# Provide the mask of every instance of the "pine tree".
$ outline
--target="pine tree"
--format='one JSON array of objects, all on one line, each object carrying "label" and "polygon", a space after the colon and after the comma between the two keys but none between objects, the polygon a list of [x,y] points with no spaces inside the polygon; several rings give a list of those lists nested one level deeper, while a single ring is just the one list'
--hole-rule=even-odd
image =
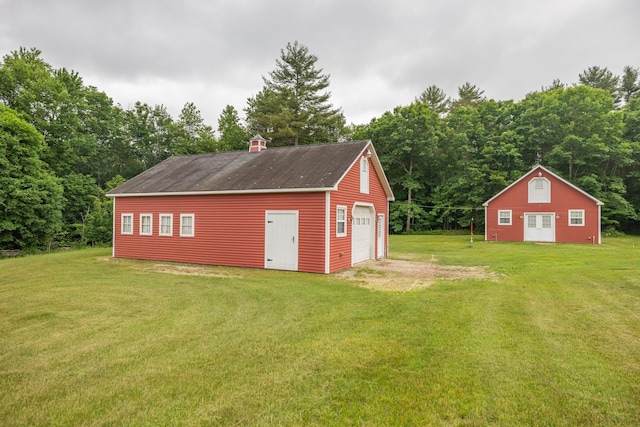
[{"label": "pine tree", "polygon": [[325,90],[329,87],[329,75],[323,74],[323,70],[316,68],[317,56],[310,54],[308,48],[297,42],[288,43],[285,49],[281,49],[281,58],[276,60],[277,68],[269,73],[269,78],[263,77],[265,85],[256,96],[248,99],[248,106],[245,110],[250,131],[258,133],[270,140],[270,146],[294,145],[329,142],[338,140],[345,124],[345,119],[340,109],[335,109],[329,101],[331,93]]}]

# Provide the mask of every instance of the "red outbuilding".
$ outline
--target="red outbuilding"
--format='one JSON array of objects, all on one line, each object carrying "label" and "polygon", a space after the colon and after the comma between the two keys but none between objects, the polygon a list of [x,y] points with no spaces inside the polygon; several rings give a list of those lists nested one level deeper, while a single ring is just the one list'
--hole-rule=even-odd
[{"label": "red outbuilding", "polygon": [[393,194],[371,141],[361,141],[273,148],[267,149],[265,140],[257,134],[250,142],[249,150],[171,157],[107,193],[114,200],[113,257],[325,273],[331,273],[367,260],[383,258],[387,256],[389,204],[393,199]]},{"label": "red outbuilding", "polygon": [[601,210],[602,202],[540,165],[536,165],[533,169],[483,204],[485,208],[485,240],[490,241],[523,241],[601,244]]}]

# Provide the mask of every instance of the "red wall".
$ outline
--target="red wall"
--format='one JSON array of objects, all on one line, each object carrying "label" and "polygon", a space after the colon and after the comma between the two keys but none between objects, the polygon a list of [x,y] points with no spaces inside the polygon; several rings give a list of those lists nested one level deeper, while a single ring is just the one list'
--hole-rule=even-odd
[{"label": "red wall", "polygon": [[[599,226],[598,207],[595,201],[556,177],[540,169],[536,169],[489,203],[486,210],[486,240],[523,241],[525,232],[524,213],[554,213],[556,217],[555,222],[555,241],[565,243],[599,243]],[[533,177],[537,177],[539,170],[551,183],[551,203],[540,203],[532,204],[528,203],[528,183]],[[569,226],[568,211],[584,209],[584,226]],[[512,225],[498,225],[498,210],[512,210]]]},{"label": "red wall", "polygon": [[[388,201],[381,182],[369,159],[369,194],[360,194],[360,159],[359,157],[340,183],[337,191],[331,193],[330,208],[330,243],[331,247],[330,264],[331,272],[350,267],[351,263],[351,254],[352,232],[351,223],[347,220],[347,235],[343,237],[336,237],[336,209],[338,205],[347,207],[347,218],[349,218],[356,203],[373,204],[376,216],[380,214],[385,214],[385,227],[388,228]],[[377,257],[377,228],[374,252]],[[388,230],[385,230],[384,237],[388,240]],[[385,241],[385,248],[388,246],[387,241]]]},{"label": "red wall", "polygon": [[[299,271],[324,273],[325,260],[324,255],[325,193],[314,193],[180,196],[116,197],[114,240],[114,255],[118,257],[259,268],[264,268],[265,210],[299,210],[299,250],[298,261]],[[180,214],[195,214],[195,237],[179,237]],[[161,214],[173,214],[173,237],[159,236],[159,216]],[[153,236],[139,236],[140,213],[153,213]],[[133,235],[120,234],[122,213],[133,213]]]}]

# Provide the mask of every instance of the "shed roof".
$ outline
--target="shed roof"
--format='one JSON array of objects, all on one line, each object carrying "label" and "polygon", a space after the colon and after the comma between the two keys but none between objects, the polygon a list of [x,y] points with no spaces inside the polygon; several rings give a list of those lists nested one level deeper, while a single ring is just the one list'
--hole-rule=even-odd
[{"label": "shed roof", "polygon": [[[171,157],[154,166],[107,193],[108,196],[125,196],[220,193],[291,191],[313,191],[334,189],[343,176],[366,149],[371,149],[375,154],[371,141],[353,141],[349,142],[271,148],[258,152],[238,151],[179,156]],[[377,156],[373,155],[372,159],[374,167],[378,173],[389,198],[394,198]]]}]

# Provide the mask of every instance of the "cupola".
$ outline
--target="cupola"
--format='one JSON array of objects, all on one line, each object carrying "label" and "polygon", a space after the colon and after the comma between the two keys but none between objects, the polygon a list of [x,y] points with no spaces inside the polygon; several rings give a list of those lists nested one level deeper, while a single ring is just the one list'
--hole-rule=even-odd
[{"label": "cupola", "polygon": [[266,144],[267,141],[258,134],[257,134],[252,138],[250,139],[249,144],[249,152],[259,152],[267,149]]}]

